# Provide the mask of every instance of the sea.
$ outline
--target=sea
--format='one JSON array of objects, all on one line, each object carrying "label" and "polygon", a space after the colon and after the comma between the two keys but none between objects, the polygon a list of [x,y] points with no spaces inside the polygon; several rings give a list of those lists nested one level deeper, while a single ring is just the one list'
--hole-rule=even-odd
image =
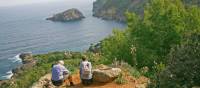
[{"label": "sea", "polygon": [[[106,21],[92,16],[92,8],[94,0],[60,0],[52,2],[47,2],[21,5],[5,7],[0,7],[0,80],[5,80],[11,78],[13,74],[11,70],[22,64],[22,62],[19,57],[20,53],[27,52],[31,52],[34,54],[40,54],[57,51],[63,51],[67,50],[74,51],[78,51],[82,52],[88,49],[91,43],[96,43],[112,34],[112,30],[115,29],[123,30],[126,26],[126,24],[113,21]],[[57,13],[62,12],[71,8],[77,8],[83,13],[86,18],[79,21],[63,22],[53,22],[45,19]]]}]

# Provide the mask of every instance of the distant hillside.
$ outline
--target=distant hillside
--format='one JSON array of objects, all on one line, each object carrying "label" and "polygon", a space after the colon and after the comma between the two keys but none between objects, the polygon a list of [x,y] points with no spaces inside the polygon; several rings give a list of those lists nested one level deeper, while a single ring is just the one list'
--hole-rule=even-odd
[{"label": "distant hillside", "polygon": [[200,6],[200,0],[182,0],[185,4],[190,5],[196,5]]},{"label": "distant hillside", "polygon": [[97,0],[97,1],[93,3],[93,14],[94,16],[109,20],[125,21],[125,19],[124,12],[129,11],[131,11],[139,13],[143,13],[143,9],[144,5],[147,1],[148,0]]},{"label": "distant hillside", "polygon": [[[125,14],[123,14],[127,11],[134,12],[141,15],[143,14],[144,6],[149,0],[97,0],[97,1],[93,3],[93,16],[108,20],[115,20],[124,22],[126,18],[125,19]],[[188,5],[192,5],[191,4],[200,6],[200,0],[183,0],[184,3]]]}]

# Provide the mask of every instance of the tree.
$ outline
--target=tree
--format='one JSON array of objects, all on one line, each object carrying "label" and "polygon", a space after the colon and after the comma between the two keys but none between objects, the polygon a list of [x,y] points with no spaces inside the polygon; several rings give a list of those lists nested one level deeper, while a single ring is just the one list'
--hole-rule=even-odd
[{"label": "tree", "polygon": [[190,88],[194,86],[200,86],[200,49],[200,34],[198,33],[194,33],[196,34],[193,34],[185,40],[180,46],[176,46],[176,47],[172,49],[168,57],[169,59],[168,65],[166,69],[162,72],[159,78],[160,81],[159,82],[158,86],[161,88],[184,88],[182,87]]}]

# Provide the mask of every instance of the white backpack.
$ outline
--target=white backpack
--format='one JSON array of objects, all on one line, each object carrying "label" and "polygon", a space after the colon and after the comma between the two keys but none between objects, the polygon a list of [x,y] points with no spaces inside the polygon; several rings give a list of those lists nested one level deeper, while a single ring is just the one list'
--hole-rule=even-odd
[{"label": "white backpack", "polygon": [[89,75],[90,73],[90,66],[89,62],[83,62],[83,74],[85,75]]}]

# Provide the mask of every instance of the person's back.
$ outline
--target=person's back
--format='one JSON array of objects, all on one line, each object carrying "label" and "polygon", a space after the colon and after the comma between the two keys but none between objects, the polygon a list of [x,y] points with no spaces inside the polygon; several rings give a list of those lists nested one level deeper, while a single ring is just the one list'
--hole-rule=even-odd
[{"label": "person's back", "polygon": [[81,64],[80,68],[81,67],[80,71],[81,69],[81,79],[91,79],[92,77],[92,67],[91,62],[86,61],[82,61]]},{"label": "person's back", "polygon": [[52,66],[52,79],[51,79],[53,84],[56,86],[58,86],[62,85],[64,81],[66,78],[69,79],[70,83],[70,85],[73,85],[72,79],[72,75],[71,77],[70,74],[68,70],[62,65],[64,65],[64,61],[59,61],[59,63],[55,65]]},{"label": "person's back", "polygon": [[83,84],[88,85],[92,83],[92,66],[91,62],[87,61],[85,57],[84,58],[83,56],[82,61],[80,64],[80,77],[82,81]]},{"label": "person's back", "polygon": [[63,70],[61,69],[64,69],[63,66],[59,65],[61,64],[57,64],[53,66],[52,69],[52,80],[56,81],[64,79],[63,78]]}]

